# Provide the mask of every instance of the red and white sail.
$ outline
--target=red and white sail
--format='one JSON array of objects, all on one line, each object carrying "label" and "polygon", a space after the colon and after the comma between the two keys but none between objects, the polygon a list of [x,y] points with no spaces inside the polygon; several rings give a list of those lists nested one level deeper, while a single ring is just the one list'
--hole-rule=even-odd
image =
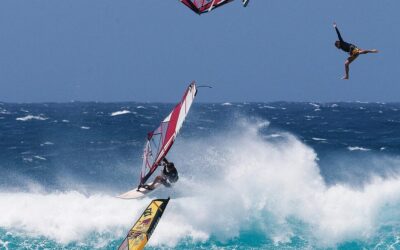
[{"label": "red and white sail", "polygon": [[161,123],[158,128],[148,134],[147,141],[145,145],[143,157],[143,162],[140,180],[140,186],[146,183],[150,176],[152,175],[168,152],[173,144],[178,133],[187,115],[195,97],[197,91],[195,82],[192,82],[186,90],[181,100],[174,108],[171,112]]},{"label": "red and white sail", "polygon": [[[222,6],[233,1],[234,0],[179,0],[193,11],[199,15],[210,11],[214,9]],[[246,7],[248,3],[249,0],[242,0],[243,6]]]},{"label": "red and white sail", "polygon": [[219,7],[223,5],[233,1],[234,0],[181,0],[181,2],[198,14],[202,14],[210,11],[215,8]]}]

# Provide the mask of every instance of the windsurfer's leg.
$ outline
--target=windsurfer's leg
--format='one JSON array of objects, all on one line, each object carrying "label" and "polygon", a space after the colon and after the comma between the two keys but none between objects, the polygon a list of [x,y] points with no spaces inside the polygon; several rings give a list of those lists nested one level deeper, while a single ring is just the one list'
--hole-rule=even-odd
[{"label": "windsurfer's leg", "polygon": [[149,190],[153,190],[155,188],[151,186],[153,185],[144,184],[142,187],[145,189]]},{"label": "windsurfer's leg", "polygon": [[378,53],[378,50],[374,49],[370,50],[366,50],[360,49],[359,54],[363,54],[374,53]]},{"label": "windsurfer's leg", "polygon": [[168,181],[164,179],[162,182],[162,183],[164,186],[169,188],[170,186],[171,188],[171,185]]},{"label": "windsurfer's leg", "polygon": [[167,178],[163,176],[158,176],[160,177],[159,182],[160,183],[164,185],[166,187],[171,187],[171,185],[167,180]]},{"label": "windsurfer's leg", "polygon": [[350,56],[345,62],[345,75],[341,78],[345,80],[349,79],[349,65],[356,59],[358,55],[354,56]]},{"label": "windsurfer's leg", "polygon": [[159,176],[157,176],[154,180],[152,184],[150,185],[144,185],[145,188],[149,190],[153,190],[154,189],[156,184],[161,182],[163,181],[163,177]]},{"label": "windsurfer's leg", "polygon": [[345,75],[341,78],[345,80],[349,79],[349,64],[350,64],[349,60],[346,60],[345,65]]}]

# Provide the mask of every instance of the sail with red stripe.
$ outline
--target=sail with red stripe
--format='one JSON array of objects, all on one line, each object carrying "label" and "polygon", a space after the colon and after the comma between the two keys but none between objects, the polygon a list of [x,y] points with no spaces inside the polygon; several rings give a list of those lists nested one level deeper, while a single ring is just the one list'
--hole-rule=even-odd
[{"label": "sail with red stripe", "polygon": [[181,100],[174,108],[171,112],[161,123],[158,128],[148,134],[147,141],[145,145],[143,157],[143,162],[139,186],[144,185],[157,168],[162,160],[167,154],[173,144],[178,133],[187,115],[195,97],[197,91],[195,82],[192,82],[186,90]]},{"label": "sail with red stripe", "polygon": [[[234,0],[180,0],[183,4],[190,8],[191,10],[200,15],[201,14],[208,12],[214,9],[222,6],[233,1]],[[242,0],[243,6],[246,7],[248,3],[249,0]]]}]

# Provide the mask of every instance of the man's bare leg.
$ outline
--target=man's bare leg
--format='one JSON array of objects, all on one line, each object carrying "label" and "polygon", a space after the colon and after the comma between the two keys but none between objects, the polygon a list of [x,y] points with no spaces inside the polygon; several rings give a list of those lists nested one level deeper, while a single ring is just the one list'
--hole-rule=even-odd
[{"label": "man's bare leg", "polygon": [[359,54],[363,54],[374,53],[378,53],[379,51],[375,49],[369,50],[362,50],[362,48],[359,52]]},{"label": "man's bare leg", "polygon": [[349,65],[356,59],[358,55],[354,55],[356,56],[350,56],[345,62],[345,76],[342,77],[343,80],[345,80],[349,79]]},{"label": "man's bare leg", "polygon": [[146,185],[143,187],[149,190],[153,190],[154,189],[156,184],[158,183],[162,183],[163,181],[163,177],[159,176],[157,176],[154,180],[152,184],[150,185]]},{"label": "man's bare leg", "polygon": [[349,78],[349,66],[351,62],[349,59],[345,61],[345,75],[341,78],[344,80],[350,79]]}]

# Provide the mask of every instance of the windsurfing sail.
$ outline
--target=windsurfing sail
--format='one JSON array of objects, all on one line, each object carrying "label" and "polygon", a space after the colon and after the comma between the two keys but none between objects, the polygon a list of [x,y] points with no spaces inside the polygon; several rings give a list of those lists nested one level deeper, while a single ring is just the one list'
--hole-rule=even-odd
[{"label": "windsurfing sail", "polygon": [[[222,6],[233,1],[234,0],[180,0],[181,2],[191,9],[191,10],[200,15],[204,13],[206,13],[214,9]],[[245,7],[246,7],[248,3],[249,0],[242,0],[244,8]]]},{"label": "windsurfing sail", "polygon": [[161,160],[165,157],[173,144],[178,133],[189,111],[197,92],[196,85],[193,81],[186,90],[181,100],[174,108],[171,112],[161,123],[158,128],[148,134],[147,141],[145,145],[143,156],[143,161],[139,187],[143,186],[159,165]]},{"label": "windsurfing sail", "polygon": [[143,249],[149,240],[163,213],[170,199],[170,198],[166,199],[157,199],[152,201],[149,205],[144,211],[141,216],[130,230],[122,243],[117,250],[139,250]]}]

